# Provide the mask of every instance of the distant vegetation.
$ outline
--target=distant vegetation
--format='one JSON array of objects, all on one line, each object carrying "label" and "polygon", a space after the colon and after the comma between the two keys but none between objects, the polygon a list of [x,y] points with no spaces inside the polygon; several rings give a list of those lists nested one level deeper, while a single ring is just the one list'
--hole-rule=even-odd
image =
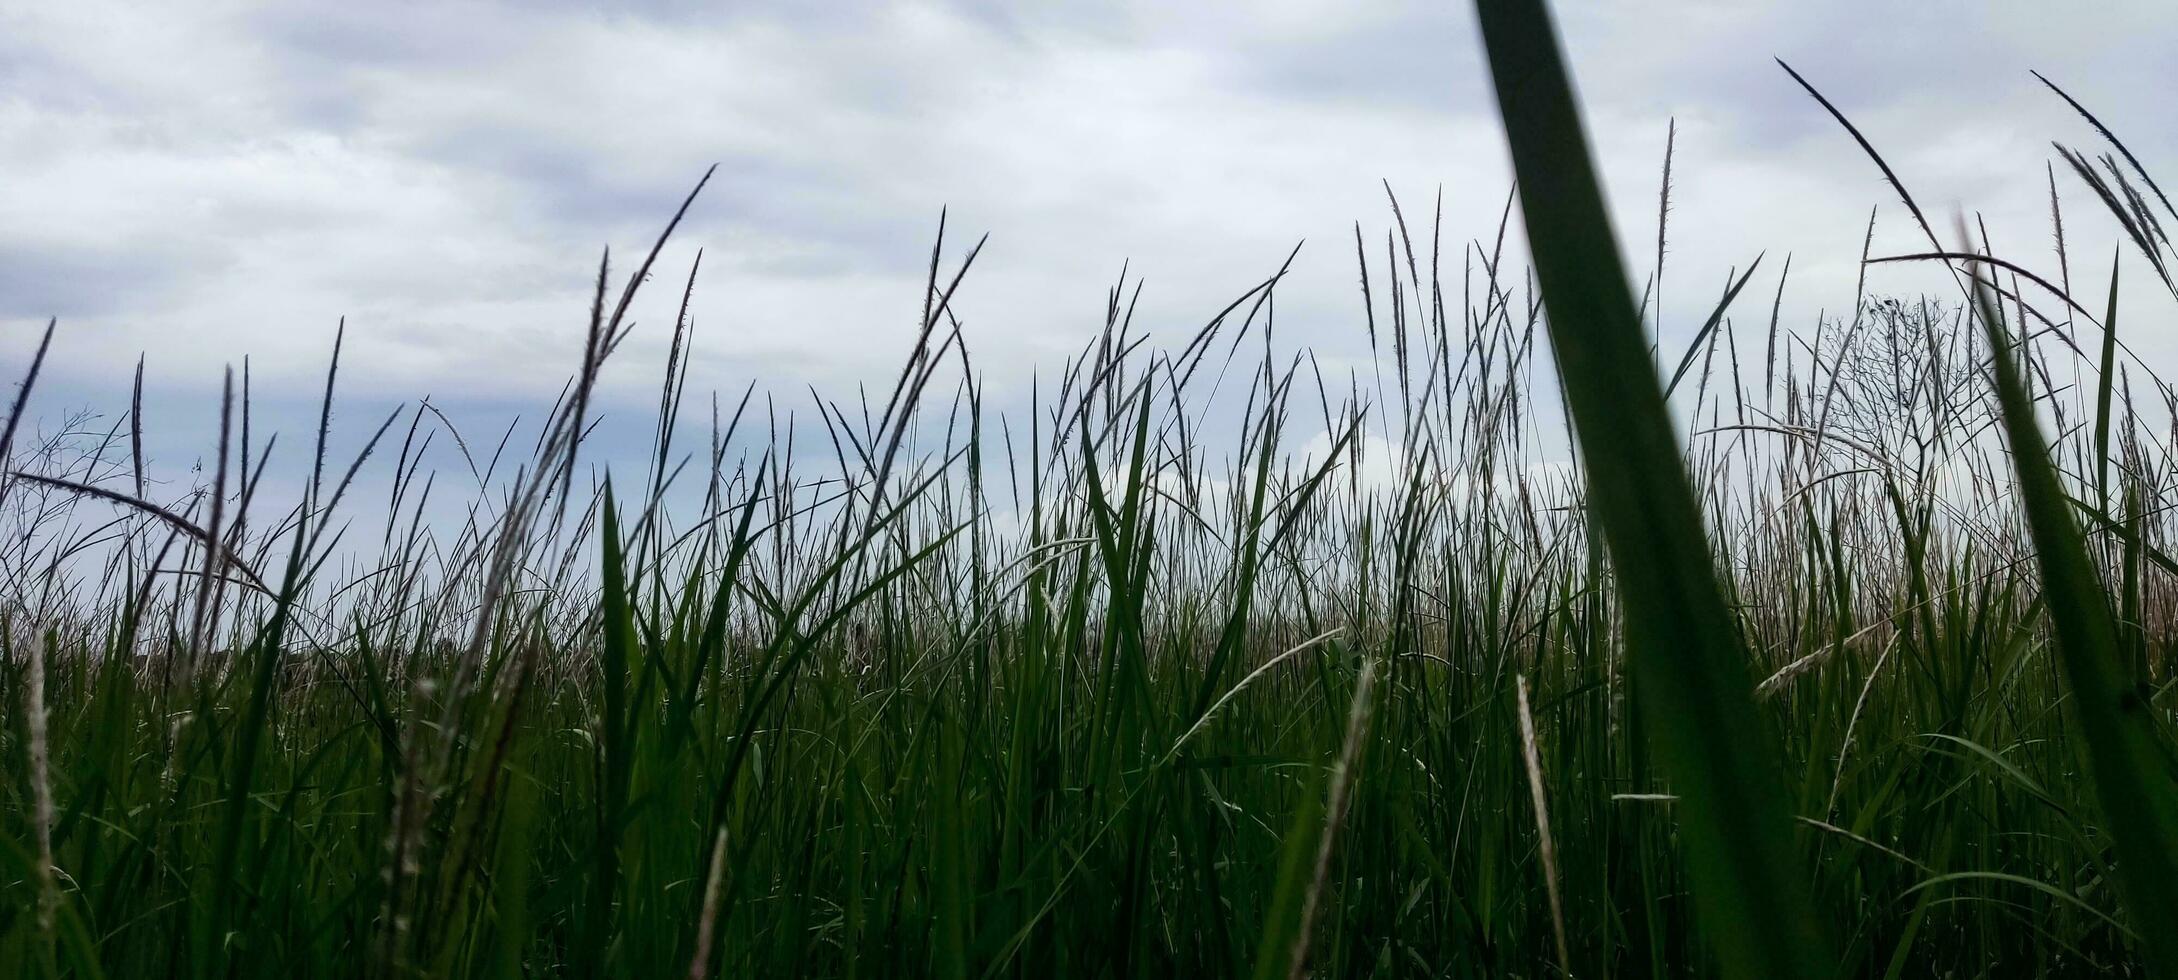
[{"label": "distant vegetation", "polygon": [[[1547,20],[1526,3],[1482,5],[1535,264],[1504,252],[1505,227],[1462,241],[1396,207],[1385,237],[1355,235],[1370,365],[1335,371],[1271,339],[1273,275],[1192,333],[1159,345],[1132,321],[1131,284],[1112,288],[1102,330],[1014,415],[992,411],[951,303],[977,255],[940,235],[905,364],[886,388],[793,413],[741,394],[686,407],[687,318],[674,331],[648,464],[596,480],[579,460],[599,380],[673,228],[630,274],[604,263],[578,368],[533,440],[463,434],[427,405],[396,412],[354,460],[326,458],[338,348],[313,433],[277,447],[315,462],[300,500],[257,496],[272,441],[230,379],[215,466],[179,495],[144,473],[139,407],[35,441],[23,424],[43,345],[0,436],[0,645],[0,975],[33,977],[1680,976],[2172,975],[2178,967],[2178,780],[2170,752],[2178,642],[2173,390],[2130,353],[2116,323],[2118,271],[2067,243],[2111,227],[2174,300],[2171,202],[2108,130],[2108,154],[2060,148],[2050,190],[2056,254],[1989,258],[1978,226],[1940,233],[1885,167],[1927,250],[1862,259],[1948,267],[1959,289],[1925,297],[1866,297],[1818,322],[1780,310],[1789,263],[1768,258],[1737,272],[1689,348],[1653,349],[1654,306],[1614,249]],[[375,542],[341,534],[355,508],[383,509]],[[392,473],[385,500],[350,492],[363,466]],[[457,471],[424,465],[433,438],[458,443]],[[1577,465],[1542,465],[1544,443],[1578,446]],[[424,519],[449,494],[465,498],[463,521]],[[2088,207],[2063,211],[2059,180],[2088,188]]]}]

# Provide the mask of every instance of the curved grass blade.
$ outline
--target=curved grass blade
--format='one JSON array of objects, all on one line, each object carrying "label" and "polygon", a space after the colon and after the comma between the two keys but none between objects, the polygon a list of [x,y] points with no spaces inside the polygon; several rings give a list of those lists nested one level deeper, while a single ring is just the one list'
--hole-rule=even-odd
[{"label": "curved grass blade", "polygon": [[1809,910],[1777,767],[1780,754],[1755,711],[1744,650],[1723,600],[1689,481],[1641,337],[1640,326],[1549,14],[1541,0],[1478,0],[1477,9],[1514,166],[1555,356],[1592,488],[1588,501],[1620,572],[1617,582],[1625,607],[1630,684],[1650,739],[1680,800],[1677,813],[1700,926],[1728,977],[1830,977],[1833,963]]},{"label": "curved grass blade", "polygon": [[2173,779],[2172,757],[2156,732],[2146,697],[2122,680],[2117,635],[2106,592],[2089,561],[2082,535],[2070,512],[2072,504],[2053,465],[2014,357],[2010,335],[1987,290],[1977,277],[1976,301],[1993,355],[1990,360],[2003,423],[2018,482],[2018,492],[2043,578],[2044,597],[2096,793],[2115,849],[2126,917],[2155,976],[2178,977],[2178,891],[2169,886],[2178,879],[2178,782]]},{"label": "curved grass blade", "polygon": [[1697,357],[1721,322],[1727,310],[1759,266],[1763,256],[1759,255],[1727,290],[1690,344],[1664,390],[1664,397],[1668,399],[1693,365]]}]

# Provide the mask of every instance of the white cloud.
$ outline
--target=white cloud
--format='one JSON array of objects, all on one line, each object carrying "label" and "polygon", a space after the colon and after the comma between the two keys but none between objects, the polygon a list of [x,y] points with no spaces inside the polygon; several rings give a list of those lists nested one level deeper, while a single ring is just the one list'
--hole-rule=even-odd
[{"label": "white cloud", "polygon": [[[1140,323],[1177,338],[1274,267],[1295,240],[1310,242],[1279,304],[1281,338],[1351,351],[1360,341],[1350,222],[1363,220],[1374,253],[1387,220],[1379,177],[1398,187],[1417,235],[1441,184],[1452,271],[1460,242],[1491,234],[1507,176],[1469,15],[1455,4],[1285,2],[1241,8],[1162,4],[770,6],[718,14],[666,4],[610,15],[571,5],[43,5],[0,15],[0,314],[12,346],[49,312],[64,317],[53,384],[117,401],[128,358],[147,350],[154,389],[205,391],[221,365],[249,353],[265,392],[312,388],[336,317],[350,318],[350,383],[395,398],[438,392],[484,401],[549,399],[570,363],[599,246],[609,240],[624,271],[705,164],[722,166],[662,271],[674,285],[702,246],[696,387],[735,390],[751,379],[791,400],[805,381],[843,396],[855,380],[885,378],[908,342],[938,207],[952,206],[952,244],[994,233],[959,306],[995,392],[1024,387],[1028,365],[1055,366],[1100,324],[1103,293],[1126,258],[1148,282]],[[2093,135],[2025,72],[2041,67],[2102,113],[2152,166],[2178,157],[2169,91],[2178,69],[2156,43],[2178,26],[2166,6],[1977,7],[1977,16],[1855,4],[1563,4],[1567,38],[1637,276],[1648,273],[1665,117],[1681,122],[1665,314],[1667,345],[1684,341],[1721,289],[1725,270],[1769,249],[1766,271],[1795,254],[1785,315],[1799,323],[1847,305],[1867,207],[1883,205],[1877,252],[1920,247],[1893,196],[1845,135],[1769,61],[1784,55],[1852,114],[1942,222],[1957,205],[1986,212],[2000,248],[2047,264],[2046,138],[2087,143]],[[654,288],[619,382],[633,389],[655,370],[676,288]],[[2115,238],[2093,201],[2061,173],[2074,241],[2099,256]],[[1931,284],[1928,270],[1882,269],[1878,288]],[[1776,286],[1767,271],[1742,302],[1748,320]]]}]

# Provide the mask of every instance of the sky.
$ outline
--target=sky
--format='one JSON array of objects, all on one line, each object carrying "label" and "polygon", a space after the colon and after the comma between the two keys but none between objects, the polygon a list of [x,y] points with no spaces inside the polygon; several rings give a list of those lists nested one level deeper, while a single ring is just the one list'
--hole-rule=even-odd
[{"label": "sky", "polygon": [[[992,398],[1016,396],[1094,334],[1122,266],[1145,283],[1137,322],[1173,344],[1303,246],[1278,302],[1284,341],[1351,352],[1361,335],[1352,227],[1379,243],[1389,221],[1387,182],[1417,224],[1440,193],[1448,240],[1490,239],[1510,181],[1471,9],[1447,2],[692,3],[34,3],[0,0],[0,373],[16,377],[47,317],[61,325],[32,416],[125,407],[132,363],[145,357],[149,436],[158,446],[202,445],[223,368],[249,357],[256,396],[269,407],[314,399],[337,322],[348,324],[343,380],[357,428],[370,405],[420,397],[482,417],[545,407],[575,363],[601,247],[627,269],[707,166],[719,168],[667,253],[606,391],[608,407],[648,405],[682,282],[700,248],[691,388],[850,398],[857,382],[886,383],[913,339],[932,238],[945,208],[950,252],[990,234],[956,305]],[[1869,209],[1880,206],[1874,251],[1913,251],[1924,244],[1871,163],[1773,59],[1786,59],[1853,118],[1942,225],[1957,211],[1983,214],[1999,253],[2055,277],[2048,215],[2050,140],[2099,149],[2092,131],[2028,73],[2038,68],[2094,109],[2154,171],[2178,161],[2178,4],[2153,3],[1560,3],[1560,23],[1634,275],[1653,271],[1658,179],[1668,121],[1678,128],[1661,320],[1665,346],[1690,338],[1732,269],[1767,254],[1752,295],[1770,294],[1784,253],[1794,258],[1782,305],[1789,325],[1849,306]],[[2118,229],[2059,162],[2068,236],[2100,280]],[[1886,266],[1870,282],[1877,291],[1927,288],[1931,271]],[[2178,364],[2178,345],[2145,331],[2135,345],[2159,366]]]}]

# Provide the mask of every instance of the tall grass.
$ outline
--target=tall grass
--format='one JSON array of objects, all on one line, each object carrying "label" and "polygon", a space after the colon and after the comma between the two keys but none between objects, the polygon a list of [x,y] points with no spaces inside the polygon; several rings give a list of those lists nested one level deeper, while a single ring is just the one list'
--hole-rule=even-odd
[{"label": "tall grass", "polygon": [[[1341,370],[1272,339],[1283,268],[1201,324],[1170,333],[1135,322],[1131,282],[1112,288],[1101,328],[1015,411],[993,408],[953,305],[979,250],[938,240],[893,385],[853,404],[732,395],[687,418],[689,269],[645,456],[586,477],[601,389],[667,236],[624,278],[605,259],[566,390],[531,429],[477,438],[429,403],[369,421],[356,456],[331,457],[339,341],[311,439],[275,443],[252,413],[247,371],[215,408],[225,434],[202,486],[167,484],[142,450],[143,408],[41,428],[27,370],[0,489],[0,976],[1085,976],[2124,975],[2169,968],[2170,690],[2178,682],[2172,394],[2114,333],[2114,297],[2073,296],[2062,224],[2055,276],[1977,245],[1887,258],[1949,265],[1959,294],[1868,297],[1799,331],[1781,325],[1784,270],[1759,337],[1728,313],[1757,270],[1736,274],[1691,348],[1650,353],[1540,8],[1482,6],[1534,253],[1533,288],[1496,227],[1470,241],[1411,236],[1396,203],[1380,243],[1356,227],[1366,362]],[[2166,287],[2172,210],[2105,128],[2116,155],[2059,154]],[[301,442],[310,479],[289,503],[258,493],[269,458]],[[1562,398],[1576,465],[1551,464]]]}]

